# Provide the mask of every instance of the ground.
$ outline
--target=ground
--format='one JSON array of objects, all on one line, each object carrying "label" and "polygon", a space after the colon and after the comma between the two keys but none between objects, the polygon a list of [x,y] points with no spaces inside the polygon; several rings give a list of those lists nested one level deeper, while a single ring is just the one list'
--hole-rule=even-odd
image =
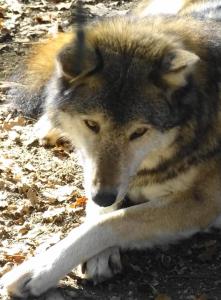
[{"label": "ground", "polygon": [[[85,201],[81,168],[78,166],[74,150],[68,143],[49,148],[41,146],[35,136],[34,120],[26,119],[22,116],[10,113],[6,99],[6,94],[11,85],[10,75],[32,45],[38,42],[43,36],[54,34],[58,30],[67,30],[71,26],[73,13],[71,9],[75,1],[45,0],[30,1],[0,0],[0,174],[0,277],[15,265],[20,263],[25,259],[57,242],[73,228],[77,226],[83,221]],[[84,299],[121,300],[127,299],[134,300],[147,300],[151,299],[160,300],[221,300],[221,239],[219,231],[213,231],[206,233],[198,234],[192,238],[171,246],[139,252],[133,251],[122,254],[124,270],[122,274],[107,282],[96,286],[80,278],[74,271],[62,280],[59,287],[38,298],[30,298],[42,300]],[[107,15],[124,14],[136,1],[84,0],[85,6],[89,17]],[[0,295],[5,300],[9,298]]]}]

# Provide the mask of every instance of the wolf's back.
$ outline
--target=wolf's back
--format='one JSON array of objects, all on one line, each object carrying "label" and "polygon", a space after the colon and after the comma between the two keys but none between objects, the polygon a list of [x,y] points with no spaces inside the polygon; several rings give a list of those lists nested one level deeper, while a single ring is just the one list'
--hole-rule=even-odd
[{"label": "wolf's back", "polygon": [[139,2],[139,3],[132,11],[132,13],[141,17],[146,17],[152,15],[177,15],[184,16],[189,15],[195,18],[200,19],[208,20],[209,19],[219,21],[221,21],[221,0],[184,0],[180,1],[176,0],[170,0],[166,1],[162,0],[144,0]]}]

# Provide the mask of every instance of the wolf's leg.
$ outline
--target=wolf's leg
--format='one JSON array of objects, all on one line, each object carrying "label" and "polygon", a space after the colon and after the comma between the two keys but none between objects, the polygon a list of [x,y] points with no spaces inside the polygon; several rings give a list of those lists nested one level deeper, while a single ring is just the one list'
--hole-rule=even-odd
[{"label": "wolf's leg", "polygon": [[[120,251],[119,247],[111,247],[106,249],[100,253],[94,256],[87,261],[83,262],[79,266],[78,270],[82,277],[91,280],[96,284],[114,276],[116,274],[121,272],[122,268]],[[90,221],[100,217],[102,215],[107,213],[111,211],[115,211],[119,209],[117,204],[107,208],[103,208],[94,203],[91,199],[87,202],[86,213],[86,221]]]},{"label": "wolf's leg", "polygon": [[216,201],[212,199],[199,199],[198,194],[196,198],[182,198],[171,201],[159,207],[150,205],[150,203],[146,203],[115,211],[101,216],[93,223],[88,222],[75,229],[64,239],[45,252],[27,261],[4,276],[1,281],[1,285],[5,287],[9,293],[18,296],[22,296],[32,294],[37,296],[51,287],[56,285],[58,281],[75,267],[81,263],[87,261],[92,257],[108,248],[116,246],[123,248],[131,248],[145,242],[147,246],[152,246],[167,241],[176,239],[199,230],[208,226],[216,217],[219,213],[220,208]]}]

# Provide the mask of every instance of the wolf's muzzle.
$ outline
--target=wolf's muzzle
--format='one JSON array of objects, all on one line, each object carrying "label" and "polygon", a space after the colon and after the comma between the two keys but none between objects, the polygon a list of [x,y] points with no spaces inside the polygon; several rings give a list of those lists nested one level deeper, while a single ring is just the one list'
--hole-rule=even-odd
[{"label": "wolf's muzzle", "polygon": [[100,191],[96,193],[95,192],[92,196],[92,200],[98,205],[102,207],[107,207],[111,205],[115,202],[117,197],[117,193],[112,192]]}]

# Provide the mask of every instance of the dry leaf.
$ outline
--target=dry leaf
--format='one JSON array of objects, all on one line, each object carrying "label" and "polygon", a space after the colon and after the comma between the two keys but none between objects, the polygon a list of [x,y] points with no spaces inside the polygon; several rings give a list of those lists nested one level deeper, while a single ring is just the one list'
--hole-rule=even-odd
[{"label": "dry leaf", "polygon": [[[3,18],[0,18],[0,31],[3,27],[3,20],[4,22]],[[0,49],[1,50],[7,47],[7,46],[5,43],[3,46],[2,44]]]},{"label": "dry leaf", "polygon": [[57,208],[50,208],[42,214],[44,215],[42,216],[45,221],[52,222],[55,218],[60,216],[65,212],[65,208],[64,207],[61,207]]},{"label": "dry leaf", "polygon": [[11,115],[9,115],[9,120],[7,117],[6,119],[3,123],[2,129],[3,127],[3,129],[8,131],[12,129],[13,127],[18,126],[25,126],[26,122],[26,119],[23,117],[19,117],[19,116],[13,119],[11,119]]},{"label": "dry leaf", "polygon": [[3,19],[5,15],[5,9],[2,7],[0,7],[0,19]]},{"label": "dry leaf", "polygon": [[11,10],[14,12],[16,12],[21,13],[22,11],[22,5],[19,1],[15,0],[5,0],[6,3],[10,9]]},{"label": "dry leaf", "polygon": [[8,202],[6,201],[0,201],[0,209],[6,208],[8,206]]},{"label": "dry leaf", "polygon": [[74,187],[69,185],[64,185],[66,186],[55,186],[55,188],[46,188],[42,193],[43,196],[47,199],[51,201],[56,201],[62,202],[68,199],[74,192]]},{"label": "dry leaf", "polygon": [[85,207],[87,200],[87,198],[83,196],[83,197],[76,198],[76,201],[72,204],[70,204],[70,207],[73,208],[81,207]]},{"label": "dry leaf", "polygon": [[0,204],[1,206],[1,202],[4,202],[2,201],[7,199],[7,193],[3,191],[0,191]]},{"label": "dry leaf", "polygon": [[2,157],[0,157],[0,170],[5,172],[10,171],[14,163],[15,162],[11,159],[9,159]]},{"label": "dry leaf", "polygon": [[30,163],[26,163],[28,164],[24,165],[24,169],[29,171],[34,172],[36,171],[36,168]]},{"label": "dry leaf", "polygon": [[67,3],[69,2],[65,3],[60,3],[56,5],[57,9],[60,10],[69,10],[71,8],[72,2]]},{"label": "dry leaf", "polygon": [[28,233],[30,229],[30,227],[27,223],[24,227],[23,225],[19,230],[19,233],[22,235],[24,235]]},{"label": "dry leaf", "polygon": [[40,24],[50,23],[52,18],[51,17],[50,15],[40,15],[35,17],[35,21]]},{"label": "dry leaf", "polygon": [[5,261],[6,259],[8,262],[12,262],[18,264],[20,264],[25,260],[26,256],[20,253],[16,253],[18,254],[9,255],[11,254],[4,254]]},{"label": "dry leaf", "polygon": [[27,197],[31,202],[32,204],[36,204],[38,201],[38,193],[34,188],[30,188],[27,192],[26,197],[27,195]]}]

